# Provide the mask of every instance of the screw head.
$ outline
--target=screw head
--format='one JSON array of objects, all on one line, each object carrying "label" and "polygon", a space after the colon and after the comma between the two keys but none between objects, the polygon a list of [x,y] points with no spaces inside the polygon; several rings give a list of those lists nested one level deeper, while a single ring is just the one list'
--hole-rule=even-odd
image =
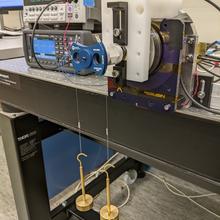
[{"label": "screw head", "polygon": [[114,96],[114,92],[110,92],[110,96],[113,97]]},{"label": "screw head", "polygon": [[67,201],[64,201],[62,204],[63,207],[66,207],[67,205]]},{"label": "screw head", "polygon": [[164,110],[167,111],[169,111],[171,108],[172,107],[171,104],[168,104],[164,106]]},{"label": "screw head", "polygon": [[195,39],[193,38],[189,38],[187,42],[187,43],[191,45],[195,43]]},{"label": "screw head", "polygon": [[117,28],[116,27],[113,31],[114,38],[115,37],[119,37],[121,34],[121,30]]}]

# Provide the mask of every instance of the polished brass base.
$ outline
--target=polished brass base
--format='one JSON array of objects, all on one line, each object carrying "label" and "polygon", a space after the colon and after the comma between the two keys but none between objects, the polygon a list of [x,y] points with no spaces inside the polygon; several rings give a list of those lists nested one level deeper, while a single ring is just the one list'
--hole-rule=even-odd
[{"label": "polished brass base", "polygon": [[108,208],[109,207],[105,206],[100,210],[100,220],[119,220],[119,212],[118,208],[112,205],[111,206],[111,212],[109,217],[108,212]]},{"label": "polished brass base", "polygon": [[83,195],[79,196],[76,200],[76,207],[78,211],[82,212],[86,212],[92,209],[93,205],[93,197],[90,195],[86,194],[85,197],[85,201]]}]

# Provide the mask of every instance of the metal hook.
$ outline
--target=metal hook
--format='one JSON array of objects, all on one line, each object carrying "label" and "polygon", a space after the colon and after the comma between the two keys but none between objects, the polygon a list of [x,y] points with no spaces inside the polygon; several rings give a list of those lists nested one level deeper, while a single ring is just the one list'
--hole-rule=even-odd
[{"label": "metal hook", "polygon": [[76,206],[78,210],[82,212],[86,212],[90,210],[92,208],[93,204],[93,197],[91,195],[87,194],[86,195],[85,186],[84,172],[82,162],[80,158],[81,157],[89,157],[85,154],[83,153],[79,153],[81,154],[78,154],[77,159],[80,164],[80,168],[79,166],[80,172],[80,177],[82,189],[82,195],[78,196],[76,200]]},{"label": "metal hook", "polygon": [[81,157],[87,157],[89,156],[83,153],[79,153],[81,154],[78,154],[77,159],[80,164],[80,166],[82,166],[82,162],[80,158]]}]

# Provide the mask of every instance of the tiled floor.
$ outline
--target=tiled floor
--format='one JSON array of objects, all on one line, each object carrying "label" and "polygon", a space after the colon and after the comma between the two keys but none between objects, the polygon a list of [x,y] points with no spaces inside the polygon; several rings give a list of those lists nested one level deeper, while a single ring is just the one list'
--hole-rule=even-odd
[{"label": "tiled floor", "polygon": [[[214,217],[206,212],[197,207],[186,199],[177,197],[173,195],[159,182],[154,177],[147,176],[142,180],[138,180],[131,188],[131,196],[130,201],[127,206],[120,210],[120,220],[217,220],[218,218]],[[1,138],[0,139],[0,220],[17,220],[15,205],[7,169]],[[156,170],[153,170],[154,173],[166,176],[167,179],[188,194],[207,193],[207,192],[191,184],[182,181],[176,178],[160,172]],[[220,196],[216,196],[209,198],[197,199],[197,201],[213,211],[220,213]],[[121,190],[117,183],[113,183],[115,184],[111,187],[112,191],[113,203],[118,204],[123,201],[124,197],[118,196],[122,194],[117,192]],[[104,193],[102,193],[95,203],[95,208],[98,209],[105,203]]]},{"label": "tiled floor", "polygon": [[19,219],[17,217],[14,199],[13,196],[12,190],[7,168],[6,161],[3,149],[2,140],[0,136],[0,220],[15,220]]}]

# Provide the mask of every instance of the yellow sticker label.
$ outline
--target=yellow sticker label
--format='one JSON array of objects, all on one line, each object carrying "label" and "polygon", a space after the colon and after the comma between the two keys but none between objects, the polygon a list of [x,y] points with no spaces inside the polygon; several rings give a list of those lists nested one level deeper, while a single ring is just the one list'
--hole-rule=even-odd
[{"label": "yellow sticker label", "polygon": [[157,98],[166,99],[166,95],[164,94],[156,93],[145,91],[144,94],[148,96],[156,97]]}]

